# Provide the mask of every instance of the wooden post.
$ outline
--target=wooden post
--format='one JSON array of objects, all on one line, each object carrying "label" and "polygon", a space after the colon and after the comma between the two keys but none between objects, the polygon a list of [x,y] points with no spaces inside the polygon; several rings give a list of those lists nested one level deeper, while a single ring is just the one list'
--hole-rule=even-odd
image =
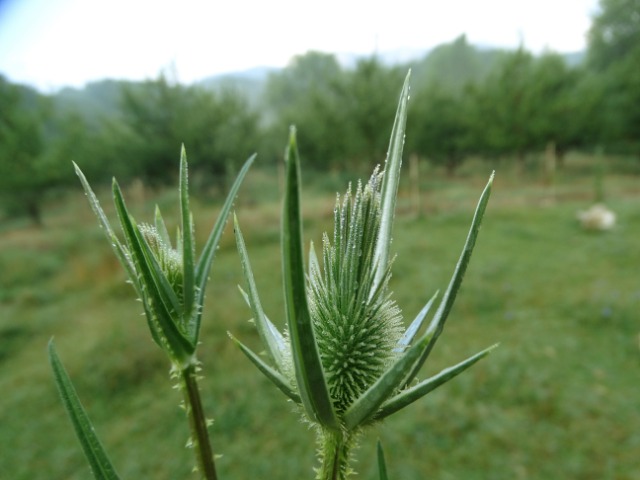
[{"label": "wooden post", "polygon": [[547,144],[545,151],[544,164],[544,184],[549,187],[550,199],[551,202],[555,202],[556,196],[555,178],[556,174],[557,158],[555,142],[552,141]]},{"label": "wooden post", "polygon": [[555,142],[552,141],[547,144],[545,151],[544,172],[544,180],[547,185],[553,185],[556,171],[557,158]]}]

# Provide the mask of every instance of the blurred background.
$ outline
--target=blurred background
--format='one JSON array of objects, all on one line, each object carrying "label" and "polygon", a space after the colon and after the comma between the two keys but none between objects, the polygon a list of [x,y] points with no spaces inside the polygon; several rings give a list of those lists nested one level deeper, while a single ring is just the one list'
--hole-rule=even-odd
[{"label": "blurred background", "polygon": [[[52,336],[119,471],[126,478],[190,478],[191,462],[178,394],[168,385],[168,366],[151,340],[132,293],[80,190],[70,161],[80,165],[110,214],[110,178],[117,177],[137,218],[152,218],[155,203],[176,224],[178,162],[181,143],[188,153],[197,238],[202,246],[231,181],[248,155],[259,153],[236,204],[267,313],[280,327],[284,322],[278,275],[282,155],[290,124],[296,125],[303,166],[305,238],[317,242],[331,225],[334,194],[383,163],[402,81],[411,68],[411,94],[404,152],[405,163],[393,244],[397,254],[392,287],[408,322],[434,292],[447,286],[477,199],[491,171],[496,170],[494,191],[473,259],[451,319],[424,372],[423,379],[497,341],[501,347],[473,369],[363,437],[358,466],[362,478],[375,478],[375,438],[384,443],[391,478],[484,479],[640,479],[640,281],[640,2],[634,0],[379,2],[167,2],[0,0],[0,450],[0,479],[88,478],[88,469],[56,394],[46,358],[46,344]],[[229,329],[249,343],[258,342],[237,287],[243,281],[231,231],[226,233],[214,266],[202,332],[205,375],[202,387],[223,475],[228,478],[310,478],[314,455],[313,438],[278,391],[263,381],[227,339]]]}]

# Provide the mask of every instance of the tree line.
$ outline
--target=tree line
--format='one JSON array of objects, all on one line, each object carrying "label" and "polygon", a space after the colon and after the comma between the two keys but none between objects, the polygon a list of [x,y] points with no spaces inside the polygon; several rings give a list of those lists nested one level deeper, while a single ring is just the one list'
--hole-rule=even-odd
[{"label": "tree line", "polygon": [[88,85],[84,96],[74,99],[66,90],[50,96],[0,78],[0,209],[6,213],[27,213],[37,222],[47,192],[74,182],[70,160],[78,162],[91,178],[105,181],[116,175],[120,178],[140,178],[154,186],[173,182],[180,145],[185,144],[194,176],[201,185],[219,185],[238,164],[256,150],[263,163],[279,160],[289,125],[296,124],[305,164],[319,170],[352,169],[384,161],[389,131],[395,113],[396,93],[408,68],[412,68],[412,90],[405,151],[445,167],[451,175],[469,156],[520,161],[553,145],[560,162],[567,151],[597,149],[640,157],[640,16],[639,0],[601,0],[599,12],[594,16],[584,58],[577,62],[551,51],[536,56],[522,47],[512,51],[478,49],[468,43],[464,35],[433,50],[420,61],[398,66],[387,66],[375,55],[344,68],[333,54],[311,52],[294,58],[286,68],[270,73],[256,103],[246,91],[228,86],[214,89],[199,85],[182,85],[169,73],[144,82],[106,81]]}]

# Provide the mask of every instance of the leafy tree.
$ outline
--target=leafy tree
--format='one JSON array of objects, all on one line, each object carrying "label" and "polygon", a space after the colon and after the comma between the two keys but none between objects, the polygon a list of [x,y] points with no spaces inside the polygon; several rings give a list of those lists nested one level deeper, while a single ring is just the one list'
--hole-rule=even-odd
[{"label": "leafy tree", "polygon": [[206,183],[220,184],[227,181],[230,175],[252,154],[256,152],[259,135],[259,117],[249,104],[249,100],[241,93],[231,88],[225,88],[214,92],[197,87],[190,87],[189,94],[196,106],[181,123],[179,134],[186,146],[192,169],[200,174],[200,179]]},{"label": "leafy tree", "polygon": [[335,87],[335,83],[342,73],[341,68],[334,54],[328,54],[315,51],[311,51],[303,55],[295,56],[286,68],[269,76],[266,92],[268,105],[278,110],[285,109],[299,102],[311,92],[321,91],[325,93],[331,92]]},{"label": "leafy tree", "polygon": [[385,67],[375,56],[358,61],[354,69],[345,73],[345,83],[346,89],[342,93],[343,99],[341,103],[342,109],[347,120],[348,141],[344,158],[352,163],[351,167],[365,164],[369,168],[371,164],[382,163],[387,153],[388,143],[385,137],[379,134],[380,126],[392,124],[396,109],[396,100],[385,93],[394,90],[401,82],[405,72],[397,68]]},{"label": "leafy tree", "polygon": [[640,154],[640,115],[634,106],[640,104],[640,29],[640,0],[601,0],[599,13],[595,16],[589,35],[588,66],[599,75],[602,87],[602,101],[600,113],[602,120],[602,138],[610,149]]},{"label": "leafy tree", "polygon": [[465,35],[461,35],[452,42],[437,46],[420,61],[413,64],[412,69],[413,85],[420,87],[429,84],[436,84],[454,90],[462,90],[467,84],[479,82],[487,76],[497,62],[506,53],[500,50],[481,50],[469,44]]},{"label": "leafy tree", "polygon": [[640,0],[600,0],[599,11],[595,16],[588,37],[589,48],[588,53],[588,59],[590,66],[598,70],[604,70],[612,64],[632,58],[640,48]]},{"label": "leafy tree", "polygon": [[172,180],[176,153],[182,144],[186,145],[192,169],[215,179],[224,180],[227,169],[233,160],[240,160],[249,156],[256,144],[258,125],[258,115],[250,109],[247,102],[236,92],[228,90],[219,93],[197,87],[186,87],[170,80],[164,74],[157,79],[123,89],[122,116],[125,128],[113,128],[120,133],[120,151],[127,149],[132,168],[131,174],[142,176],[155,183],[166,183]]},{"label": "leafy tree", "polygon": [[534,60],[530,79],[531,99],[533,106],[529,126],[533,143],[539,150],[549,143],[554,143],[560,160],[568,150],[588,146],[592,140],[594,118],[597,113],[597,105],[598,99],[591,83],[585,78],[586,72],[581,69],[569,67],[563,57],[554,53],[546,53]]},{"label": "leafy tree", "polygon": [[514,155],[523,160],[525,154],[536,146],[530,127],[531,120],[537,107],[532,94],[531,83],[534,61],[534,57],[528,52],[521,48],[504,57],[483,82],[468,87],[467,93],[471,96],[474,106],[471,113],[476,147],[483,153],[494,156]]},{"label": "leafy tree", "polygon": [[267,83],[265,95],[268,119],[273,138],[282,138],[286,133],[289,126],[294,125],[298,128],[298,141],[300,150],[305,152],[305,162],[317,168],[325,169],[335,167],[346,152],[348,140],[347,135],[335,136],[335,130],[344,131],[348,124],[344,107],[345,78],[342,70],[334,55],[311,51],[301,56],[294,57],[288,66],[279,72],[270,75]]},{"label": "leafy tree", "polygon": [[129,131],[123,142],[128,145],[132,174],[145,177],[149,181],[155,183],[167,183],[172,179],[176,153],[182,140],[179,136],[181,123],[196,106],[189,96],[186,88],[176,83],[171,82],[162,74],[158,79],[148,81],[124,88],[122,92],[122,107],[123,120]]},{"label": "leafy tree", "polygon": [[469,106],[468,97],[445,89],[438,86],[433,86],[428,88],[424,88],[415,95],[412,108],[408,122],[408,138],[410,151],[426,157],[433,163],[444,165],[449,175],[453,175],[464,159],[471,152],[471,136],[472,128],[469,116]]},{"label": "leafy tree", "polygon": [[467,92],[472,98],[473,108],[469,110],[475,132],[474,141],[480,152],[492,156],[514,156],[522,161],[527,153],[543,150],[550,143],[554,143],[561,157],[568,149],[583,147],[594,139],[590,136],[594,131],[594,117],[598,109],[598,95],[593,82],[578,69],[569,67],[562,56],[552,53],[546,53],[537,58],[521,48],[504,56],[483,83],[469,86]]},{"label": "leafy tree", "polygon": [[[401,83],[402,76],[398,69],[386,68],[376,57],[360,60],[353,70],[342,70],[334,56],[316,52],[310,52],[294,59],[290,65],[281,72],[270,77],[267,87],[267,100],[274,117],[273,127],[282,130],[293,124],[297,126],[300,149],[306,152],[308,163],[322,169],[342,169],[348,161],[352,167],[364,164],[381,163],[384,159],[388,145],[379,135],[379,125],[392,122],[395,111],[395,99],[386,98],[384,93]],[[334,135],[336,130],[346,132],[339,136]]]},{"label": "leafy tree", "polygon": [[37,226],[42,224],[41,208],[47,192],[60,184],[65,175],[56,155],[47,152],[46,135],[51,126],[52,113],[47,99],[28,88],[12,84],[0,76],[0,150],[0,192],[6,213],[15,214],[28,214]]}]

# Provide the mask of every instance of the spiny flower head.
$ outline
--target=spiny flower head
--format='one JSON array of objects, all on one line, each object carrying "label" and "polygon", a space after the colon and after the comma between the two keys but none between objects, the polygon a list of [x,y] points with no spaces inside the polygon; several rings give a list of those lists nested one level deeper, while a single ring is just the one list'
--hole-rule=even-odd
[{"label": "spiny flower head", "polygon": [[338,194],[334,211],[334,228],[332,241],[326,232],[323,237],[322,259],[323,269],[319,265],[314,253],[310,255],[308,295],[310,312],[318,347],[334,407],[338,414],[342,413],[367,389],[377,380],[397,354],[396,347],[402,333],[400,312],[387,289],[390,272],[387,268],[383,284],[376,288],[374,283],[376,266],[374,256],[380,223],[380,193],[381,175],[377,167],[365,186],[358,182],[356,193],[352,195],[351,184],[342,200]]}]

